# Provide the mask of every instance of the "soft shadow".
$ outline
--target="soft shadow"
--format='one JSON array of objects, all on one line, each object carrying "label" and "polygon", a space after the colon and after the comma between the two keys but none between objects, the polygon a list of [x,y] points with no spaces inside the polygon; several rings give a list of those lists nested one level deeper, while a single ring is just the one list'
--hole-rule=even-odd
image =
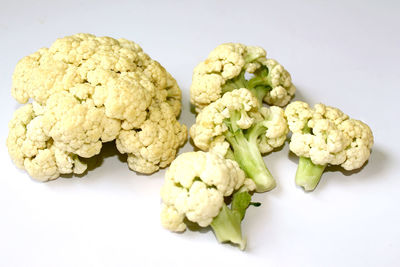
[{"label": "soft shadow", "polygon": [[192,147],[193,147],[193,151],[197,152],[198,151],[203,151],[197,147],[196,146],[194,143],[193,139],[190,137],[189,138],[189,142]]},{"label": "soft shadow", "polygon": [[384,177],[382,174],[387,170],[387,166],[390,165],[391,159],[385,151],[380,147],[373,147],[369,160],[365,162],[361,168],[354,170],[348,171],[339,166],[328,166],[324,172],[334,172],[338,171],[346,177],[351,175],[361,173],[359,172],[363,171],[369,174],[367,175],[354,175],[354,179],[366,180],[367,179],[374,179],[380,177]]},{"label": "soft shadow", "polygon": [[103,163],[106,158],[117,156],[120,162],[126,163],[127,161],[127,154],[122,154],[118,151],[114,140],[110,142],[103,143],[103,144],[102,148],[99,154],[94,156],[90,158],[85,158],[79,157],[82,162],[87,164],[87,168],[85,172],[81,174],[63,174],[59,176],[62,178],[72,178],[74,177],[81,178],[87,175],[88,172],[100,167]]},{"label": "soft shadow", "polygon": [[291,151],[289,149],[288,156],[289,160],[294,163],[297,164],[298,164],[299,160],[299,157]]},{"label": "soft shadow", "polygon": [[191,102],[190,105],[190,112],[196,116],[197,116],[197,112],[195,110],[195,104],[194,106]]},{"label": "soft shadow", "polygon": [[204,233],[208,232],[212,230],[211,227],[202,227],[197,224],[197,223],[190,221],[186,218],[185,217],[184,222],[189,230],[192,231],[203,233]]},{"label": "soft shadow", "polygon": [[362,169],[364,169],[367,164],[368,164],[369,160],[367,160],[363,165],[363,166],[357,169],[348,171],[348,170],[343,169],[340,165],[330,165],[327,167],[326,167],[324,171],[325,173],[330,172],[340,172],[345,176],[349,176],[353,174],[359,173]]}]

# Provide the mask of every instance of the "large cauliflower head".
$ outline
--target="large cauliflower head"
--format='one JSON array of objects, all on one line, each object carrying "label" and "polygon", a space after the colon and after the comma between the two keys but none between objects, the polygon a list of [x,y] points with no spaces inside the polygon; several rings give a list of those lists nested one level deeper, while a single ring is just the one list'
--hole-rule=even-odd
[{"label": "large cauliflower head", "polygon": [[[21,123],[16,117],[11,121],[9,137],[7,142],[11,157],[19,167],[29,169],[23,162],[36,161],[36,155],[32,155],[22,148],[22,142],[15,142],[15,136],[26,139],[42,139],[46,141],[42,148],[50,149],[51,147],[67,155],[74,155],[75,161],[80,157],[88,158],[101,152],[102,143],[118,139],[117,143],[129,135],[130,141],[118,146],[121,153],[128,153],[128,163],[133,170],[144,173],[151,173],[167,165],[174,159],[176,151],[186,140],[186,127],[178,123],[176,118],[180,112],[181,92],[175,80],[158,62],[151,59],[136,43],[123,39],[115,39],[108,37],[98,37],[88,34],[79,34],[59,39],[49,48],[43,48],[19,61],[13,75],[12,95],[21,103],[25,103],[31,98],[32,104],[21,110],[31,109],[32,120]],[[43,171],[39,167],[35,173],[28,170],[32,177],[42,180],[48,180],[47,169],[43,164]],[[152,126],[153,137],[143,142],[137,133],[143,132],[141,136],[146,135]],[[32,122],[35,126],[35,131],[28,131]],[[56,171],[49,179],[57,178]],[[25,134],[21,136],[23,124],[25,128]],[[137,142],[132,140],[133,136],[138,137]],[[151,145],[148,140],[153,140],[153,146],[149,149]]]},{"label": "large cauliflower head", "polygon": [[[193,72],[192,84],[190,89],[191,101],[198,111],[220,98],[225,92],[244,87],[254,89],[256,97],[261,97],[260,102],[264,101],[270,105],[283,106],[287,104],[295,93],[296,88],[292,83],[290,74],[275,60],[266,58],[266,51],[260,47],[254,46],[248,46],[238,43],[227,43],[218,46],[210,53],[207,59],[196,66]],[[245,75],[246,73],[254,75],[254,79],[246,80]]]},{"label": "large cauliflower head", "polygon": [[257,100],[249,90],[242,88],[225,93],[221,98],[207,106],[200,112],[196,118],[196,122],[190,129],[190,134],[196,146],[205,151],[211,150],[220,154],[225,155],[228,151],[230,145],[226,140],[226,136],[231,130],[229,126],[232,122],[236,124],[238,128],[249,132],[253,132],[258,146],[261,153],[267,153],[280,146],[285,142],[288,129],[283,109],[275,106],[268,108],[259,106]]},{"label": "large cauliflower head", "polygon": [[161,222],[164,227],[172,231],[183,231],[186,229],[185,218],[204,227],[208,226],[219,213],[224,203],[224,198],[233,194],[233,192],[243,186],[248,190],[254,190],[255,186],[252,180],[246,178],[244,173],[235,161],[223,158],[221,155],[209,152],[197,151],[199,152],[189,152],[179,155],[171,164],[166,173],[165,182],[161,190],[161,196],[163,201],[163,205],[161,213]]},{"label": "large cauliflower head", "polygon": [[293,133],[290,144],[290,150],[298,156],[310,158],[313,163],[319,165],[324,165],[328,164],[335,165],[340,165],[347,170],[351,170],[359,168],[368,160],[373,142],[373,135],[371,130],[368,125],[358,120],[352,119],[337,108],[327,106],[323,104],[316,104],[313,109],[305,102],[297,101],[287,105],[285,112],[290,129]]}]

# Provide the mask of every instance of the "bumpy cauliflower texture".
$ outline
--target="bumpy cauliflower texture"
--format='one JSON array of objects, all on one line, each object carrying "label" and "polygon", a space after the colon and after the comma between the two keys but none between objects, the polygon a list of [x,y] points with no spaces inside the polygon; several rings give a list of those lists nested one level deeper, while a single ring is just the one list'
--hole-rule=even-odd
[{"label": "bumpy cauliflower texture", "polygon": [[264,133],[258,136],[257,143],[258,147],[263,154],[271,151],[275,148],[279,147],[285,142],[288,131],[287,123],[285,118],[283,109],[275,106],[269,108],[263,107],[259,108],[256,98],[246,89],[242,88],[225,94],[221,99],[211,104],[201,111],[196,118],[196,123],[190,129],[190,134],[196,146],[205,151],[207,151],[215,147],[224,147],[219,152],[224,156],[227,152],[229,145],[225,137],[224,133],[228,131],[228,127],[225,121],[231,117],[233,112],[238,111],[240,115],[237,121],[237,126],[244,130],[248,129],[252,126],[260,122],[265,126]]},{"label": "bumpy cauliflower texture", "polygon": [[187,131],[185,126],[180,124],[176,119],[174,112],[167,103],[155,104],[149,107],[148,115],[148,119],[142,123],[140,130],[122,130],[116,140],[118,150],[122,153],[128,153],[128,163],[131,168],[139,172],[146,173],[151,173],[156,171],[160,168],[166,167],[175,157],[177,148],[182,146],[187,136]]},{"label": "bumpy cauliflower texture", "polygon": [[266,167],[260,153],[270,152],[275,148],[280,147],[285,142],[288,131],[287,123],[282,108],[274,106],[269,109],[265,107],[260,107],[256,97],[248,90],[243,88],[234,90],[225,94],[221,98],[204,108],[198,115],[196,119],[196,123],[190,128],[190,134],[196,146],[205,151],[210,150],[234,158],[245,172],[248,177],[254,179],[258,192],[269,190],[275,186],[275,182]]},{"label": "bumpy cauliflower texture", "polygon": [[39,180],[44,181],[56,179],[61,174],[73,173],[80,174],[86,170],[86,164],[82,163],[76,154],[62,150],[56,147],[54,143],[44,132],[46,130],[43,126],[45,120],[43,116],[36,113],[32,104],[27,104],[18,109],[14,114],[13,119],[9,122],[10,132],[7,141],[9,152],[17,167],[26,169],[31,176]]},{"label": "bumpy cauliflower texture", "polygon": [[[195,106],[197,111],[199,111],[209,104],[220,98],[225,92],[244,87],[249,89],[256,95],[260,102],[264,101],[270,105],[285,106],[294,94],[296,89],[292,83],[290,74],[278,63],[275,60],[266,58],[266,51],[260,47],[243,45],[238,43],[227,43],[218,46],[211,52],[206,60],[202,62],[194,69],[191,89],[191,101]],[[245,78],[245,73],[255,74],[248,82]]]},{"label": "bumpy cauliflower texture", "polygon": [[25,103],[32,98],[32,104],[28,104],[16,112],[9,126],[10,130],[7,142],[10,155],[18,167],[27,169],[32,177],[43,181],[57,178],[60,173],[82,173],[86,167],[79,161],[79,157],[88,158],[99,153],[103,142],[117,140],[117,146],[121,153],[128,153],[128,164],[133,170],[144,173],[151,173],[169,164],[175,157],[176,151],[186,140],[186,127],[178,123],[176,119],[180,112],[181,92],[175,80],[159,63],[153,60],[135,43],[124,39],[117,40],[109,37],[98,37],[88,34],[78,34],[59,39],[49,48],[43,48],[31,55],[24,58],[17,64],[13,77],[12,95],[21,103]]},{"label": "bumpy cauliflower texture", "polygon": [[319,165],[324,165],[329,164],[336,165],[340,165],[347,170],[353,170],[359,168],[368,160],[373,142],[373,135],[368,125],[358,120],[351,119],[339,109],[321,104],[316,104],[312,110],[308,104],[300,101],[296,101],[288,105],[285,111],[290,129],[293,133],[290,145],[290,150],[298,156],[310,158],[313,163]]},{"label": "bumpy cauliflower texture", "polygon": [[254,184],[251,180],[246,179],[245,175],[236,162],[225,158],[218,154],[198,151],[200,152],[190,152],[179,155],[172,163],[166,173],[165,182],[161,190],[161,196],[163,201],[163,205],[161,215],[161,222],[164,227],[172,231],[185,231],[186,225],[184,222],[184,218],[196,223],[203,227],[210,225],[213,220],[219,213],[224,204],[224,197],[232,195],[234,191],[245,185],[249,191],[254,190]]}]

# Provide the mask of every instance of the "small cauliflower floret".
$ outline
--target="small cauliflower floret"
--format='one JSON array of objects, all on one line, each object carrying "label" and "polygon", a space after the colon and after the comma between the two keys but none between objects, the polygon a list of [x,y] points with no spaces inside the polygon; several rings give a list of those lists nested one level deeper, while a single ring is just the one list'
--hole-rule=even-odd
[{"label": "small cauliflower floret", "polygon": [[[186,230],[185,218],[190,221],[196,223],[202,227],[206,227],[211,225],[219,241],[224,242],[229,241],[238,245],[243,249],[245,246],[245,241],[242,237],[240,224],[244,216],[245,211],[250,204],[251,197],[248,192],[254,190],[255,186],[253,182],[245,177],[245,173],[241,170],[236,162],[232,160],[226,159],[221,155],[209,152],[190,152],[182,154],[175,159],[166,173],[165,182],[161,190],[161,195],[163,202],[161,214],[161,222],[164,228],[177,232]],[[224,198],[233,195],[232,206],[228,208]]]},{"label": "small cauliflower floret", "polygon": [[[266,51],[260,47],[254,46],[248,46],[237,43],[227,43],[218,46],[211,52],[206,60],[202,62],[194,69],[191,88],[191,101],[195,106],[198,112],[206,106],[220,98],[224,93],[241,88],[247,88],[255,95],[260,103],[264,101],[270,105],[285,106],[290,100],[294,94],[296,89],[292,83],[290,74],[275,60],[266,58]],[[247,80],[245,76],[246,72],[254,76]]]},{"label": "small cauliflower floret", "polygon": [[155,104],[149,107],[148,119],[142,123],[139,127],[131,130],[122,130],[116,140],[118,150],[122,153],[128,153],[128,165],[133,170],[142,173],[152,173],[156,171],[160,168],[165,168],[175,158],[177,149],[184,144],[187,138],[187,129],[185,125],[181,125],[176,119],[173,108],[164,102],[160,104]]},{"label": "small cauliflower floret", "polygon": [[186,225],[184,222],[185,216],[183,213],[179,213],[173,206],[168,206],[164,204],[162,205],[161,216],[161,222],[164,228],[176,232],[181,232],[186,230]]},{"label": "small cauliflower floret", "polygon": [[327,165],[340,165],[346,170],[353,170],[361,167],[368,160],[373,143],[373,135],[371,129],[364,123],[357,120],[351,119],[339,109],[321,104],[316,104],[312,110],[306,102],[297,101],[288,105],[285,111],[290,130],[293,132],[290,144],[290,150],[300,157],[299,164],[296,175],[296,183],[307,191],[313,191],[320,180],[322,174]]},{"label": "small cauliflower floret", "polygon": [[190,134],[196,146],[205,151],[210,150],[237,161],[239,165],[245,172],[248,177],[254,180],[257,192],[262,192],[270,190],[275,187],[275,181],[266,166],[262,157],[261,153],[267,153],[284,144],[288,132],[288,128],[283,109],[278,107],[272,107],[269,109],[265,107],[260,108],[257,100],[249,90],[242,88],[226,93],[221,98],[204,108],[198,115],[196,119],[196,123],[190,128]]},{"label": "small cauliflower floret", "polygon": [[7,139],[7,145],[10,156],[18,168],[26,169],[31,176],[36,179],[42,181],[46,181],[55,179],[61,174],[73,173],[80,174],[84,172],[87,166],[79,160],[77,155],[58,149],[54,144],[51,138],[47,135],[43,129],[44,120],[42,115],[36,116],[32,104],[26,104],[17,110],[9,124],[9,135]]},{"label": "small cauliflower floret", "polygon": [[[158,62],[151,59],[136,43],[123,39],[118,40],[108,37],[99,37],[89,34],[78,34],[58,39],[48,48],[43,48],[31,55],[25,57],[18,62],[13,75],[12,96],[21,103],[25,103],[32,99],[33,107],[36,117],[28,128],[36,129],[36,136],[46,136],[47,140],[40,140],[42,148],[46,148],[46,142],[54,146],[53,153],[45,152],[53,155],[56,149],[63,153],[74,155],[68,162],[76,162],[77,156],[89,158],[101,152],[102,143],[129,137],[129,143],[141,144],[136,147],[127,146],[120,151],[132,151],[128,157],[128,164],[134,170],[145,173],[151,173],[168,165],[174,158],[177,150],[186,140],[185,128],[176,119],[180,112],[181,104],[181,92],[175,80]],[[24,147],[17,147],[23,144],[11,144],[9,150],[24,151],[29,158],[36,154],[38,139],[31,146],[32,151],[28,153],[28,142],[24,142]],[[28,168],[18,160],[16,164],[20,167]],[[166,114],[156,115],[157,109]],[[58,172],[54,172],[52,179],[56,178]],[[13,159],[18,158],[10,152]],[[139,130],[144,132],[135,135]]]}]

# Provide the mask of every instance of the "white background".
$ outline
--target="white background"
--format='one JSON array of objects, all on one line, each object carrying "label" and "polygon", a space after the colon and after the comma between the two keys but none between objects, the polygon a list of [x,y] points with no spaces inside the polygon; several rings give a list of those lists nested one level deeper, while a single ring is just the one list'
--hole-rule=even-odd
[{"label": "white background", "polygon": [[[1,90],[0,143],[0,266],[245,266],[400,266],[400,139],[399,134],[400,78],[400,6],[398,1],[272,1],[159,1],[45,1],[0,1],[0,86]],[[265,156],[267,164],[279,184],[272,192],[254,196],[263,206],[249,209],[242,227],[248,241],[247,251],[242,252],[234,246],[218,244],[210,230],[174,234],[162,229],[159,222],[160,201],[159,190],[163,182],[164,170],[150,176],[139,175],[129,170],[111,145],[106,146],[103,157],[96,158],[102,164],[82,178],[63,178],[47,183],[35,182],[23,171],[17,169],[9,158],[5,144],[8,122],[19,105],[11,96],[11,76],[18,60],[42,47],[49,46],[56,38],[80,32],[130,39],[140,44],[145,51],[167,68],[177,80],[183,92],[183,108],[180,121],[190,126],[194,121],[194,114],[190,113],[189,94],[192,70],[217,45],[224,42],[238,42],[265,47],[270,58],[275,58],[288,69],[298,90],[295,97],[313,104],[320,102],[338,107],[353,117],[367,122],[374,132],[375,142],[370,160],[362,170],[351,174],[328,168],[314,193],[305,193],[293,183],[298,159],[289,154],[287,143],[281,151]],[[193,147],[188,143],[180,152],[191,151]]]}]

